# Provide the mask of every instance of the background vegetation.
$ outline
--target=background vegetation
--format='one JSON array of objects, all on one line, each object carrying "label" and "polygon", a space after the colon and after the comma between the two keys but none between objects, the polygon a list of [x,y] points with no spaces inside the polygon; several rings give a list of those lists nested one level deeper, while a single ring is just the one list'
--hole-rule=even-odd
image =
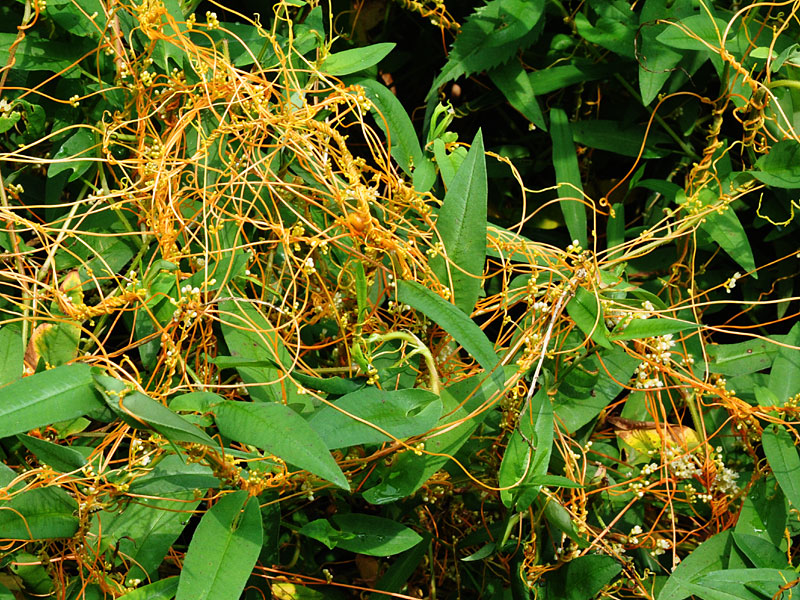
[{"label": "background vegetation", "polygon": [[800,492],[797,416],[800,385],[800,331],[797,300],[800,83],[797,8],[793,2],[491,0],[487,3],[398,0],[218,4],[183,0],[24,0],[0,5],[0,322],[0,599],[48,597],[63,599],[563,598],[748,599],[790,598],[797,581]]}]

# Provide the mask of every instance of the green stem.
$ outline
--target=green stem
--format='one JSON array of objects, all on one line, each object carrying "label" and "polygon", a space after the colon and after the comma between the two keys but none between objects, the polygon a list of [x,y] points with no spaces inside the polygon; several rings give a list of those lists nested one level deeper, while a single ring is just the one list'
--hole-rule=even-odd
[{"label": "green stem", "polygon": [[800,81],[795,80],[783,79],[778,80],[774,80],[767,84],[767,88],[771,89],[779,87],[786,87],[800,90]]}]

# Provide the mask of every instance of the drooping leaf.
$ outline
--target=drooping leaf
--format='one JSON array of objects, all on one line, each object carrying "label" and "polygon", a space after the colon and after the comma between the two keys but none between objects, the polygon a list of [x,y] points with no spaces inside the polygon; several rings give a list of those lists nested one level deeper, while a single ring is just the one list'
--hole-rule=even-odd
[{"label": "drooping leaf", "polygon": [[455,339],[486,371],[487,376],[491,375],[499,390],[504,388],[504,375],[498,366],[499,360],[491,343],[482,330],[461,311],[428,289],[413,281],[398,281],[397,286],[398,299],[424,314]]},{"label": "drooping leaf", "polygon": [[135,389],[131,389],[126,383],[118,379],[104,375],[95,375],[94,379],[107,405],[125,421],[133,427],[154,430],[172,442],[198,443],[207,446],[213,446],[217,445],[203,430],[188,422],[182,417],[163,405]]},{"label": "drooping leaf", "polygon": [[790,504],[796,507],[800,507],[800,457],[792,437],[783,426],[771,425],[762,433],[762,442],[764,453],[776,479]]},{"label": "drooping leaf", "polygon": [[627,125],[611,120],[581,120],[570,125],[574,142],[584,146],[604,150],[625,156],[636,157],[641,153],[643,158],[658,158],[666,156],[670,152],[669,147],[671,140],[664,134],[653,130],[647,131],[644,126]]},{"label": "drooping leaf", "polygon": [[534,125],[543,130],[547,130],[546,123],[528,75],[519,63],[512,61],[506,65],[490,70],[489,75],[492,81],[503,94],[514,109],[518,111]]},{"label": "drooping leaf", "polygon": [[583,201],[583,190],[577,158],[573,141],[573,134],[566,113],[560,109],[553,108],[550,112],[550,131],[552,143],[553,162],[560,201],[560,206],[571,238],[578,241],[582,247],[587,248],[587,222],[586,211]]},{"label": "drooping leaf", "polygon": [[307,421],[290,408],[281,404],[271,403],[250,403],[229,401],[215,407],[216,421],[221,433],[231,439],[258,447],[296,466],[306,470],[328,481],[345,490],[349,490],[349,485],[343,473],[332,457],[325,443]]},{"label": "drooping leaf", "polygon": [[641,38],[641,52],[637,58],[639,65],[639,87],[643,105],[648,106],[657,96],[682,58],[682,54],[671,49],[658,41],[657,36],[665,30],[669,25],[657,23],[656,21],[676,14],[676,5],[667,8],[667,0],[646,0],[640,14],[639,27],[639,34]]},{"label": "drooping leaf", "polygon": [[752,250],[746,233],[737,215],[732,209],[728,208],[721,213],[712,212],[707,215],[701,226],[726,253],[754,278],[758,278]]},{"label": "drooping leaf", "polygon": [[94,384],[90,367],[85,364],[71,364],[41,372],[18,380],[2,388],[3,401],[0,405],[0,438],[26,432],[36,428],[82,416],[102,408],[102,403],[94,389]]},{"label": "drooping leaf", "polygon": [[325,59],[321,68],[326,73],[335,76],[342,76],[351,74],[368,68],[377,64],[390,53],[396,45],[395,43],[379,43],[368,46],[346,50],[328,55]]},{"label": "drooping leaf", "polygon": [[800,323],[796,323],[784,338],[783,343],[793,347],[779,347],[770,371],[769,382],[769,388],[782,403],[800,393],[800,349],[796,348],[800,346]]},{"label": "drooping leaf", "polygon": [[394,391],[384,391],[370,386],[337,399],[332,406],[324,406],[311,416],[308,422],[330,449],[350,447],[355,445],[391,441],[390,437],[380,431],[376,427],[400,439],[422,434],[428,431],[435,425],[442,413],[442,401],[436,394],[420,389],[405,389]]},{"label": "drooping leaf", "polygon": [[682,560],[672,573],[658,595],[656,600],[682,600],[693,594],[704,597],[705,588],[696,584],[697,580],[705,574],[718,570],[723,569],[732,544],[731,531],[725,531],[708,539]]},{"label": "drooping leaf", "polygon": [[34,454],[40,462],[62,472],[70,472],[78,470],[84,467],[87,463],[85,457],[78,451],[69,447],[56,444],[31,436],[21,434],[17,436],[30,452]]},{"label": "drooping leaf", "polygon": [[690,15],[680,19],[671,24],[656,37],[657,41],[669,47],[682,50],[696,50],[706,52],[712,52],[722,44],[721,36],[726,29],[728,23],[720,18],[713,18],[706,13]]},{"label": "drooping leaf", "polygon": [[257,561],[263,538],[261,517],[257,500],[243,491],[238,491],[221,498],[201,519],[189,545],[181,572],[175,600],[238,600]]},{"label": "drooping leaf", "polygon": [[621,341],[639,339],[662,336],[692,329],[696,329],[700,327],[698,324],[669,318],[649,318],[647,319],[634,319],[627,324],[624,329],[612,332],[608,338],[612,341]]},{"label": "drooping leaf", "polygon": [[475,242],[486,238],[487,191],[487,179],[482,134],[479,130],[465,159],[459,168],[452,183],[448,190],[437,218],[437,229],[446,253],[446,260],[440,255],[431,261],[431,267],[441,282],[452,286],[454,303],[466,314],[470,315],[480,294],[486,251],[485,244]]},{"label": "drooping leaf", "polygon": [[422,541],[422,537],[411,529],[393,520],[370,515],[351,513],[336,514],[332,519],[334,523],[341,531],[341,535],[337,542],[338,546],[350,551],[371,556],[389,556],[408,550]]},{"label": "drooping leaf", "polygon": [[743,375],[763,370],[769,368],[777,353],[778,349],[776,345],[760,339],[751,339],[741,343],[729,344],[709,345],[705,348],[709,358],[708,363],[709,372],[727,375]]}]

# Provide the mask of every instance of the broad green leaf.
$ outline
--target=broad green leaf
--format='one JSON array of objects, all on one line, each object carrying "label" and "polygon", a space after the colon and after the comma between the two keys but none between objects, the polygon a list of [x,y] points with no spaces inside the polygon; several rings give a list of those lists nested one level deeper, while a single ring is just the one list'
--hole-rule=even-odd
[{"label": "broad green leaf", "polygon": [[615,331],[608,336],[611,341],[622,341],[662,336],[692,329],[696,329],[700,327],[698,324],[669,318],[650,318],[646,319],[632,319],[625,328],[620,331]]},{"label": "broad green leaf", "polygon": [[250,497],[243,491],[237,491],[222,498],[201,518],[187,550],[177,589],[176,600],[238,600],[257,561],[263,538],[261,516],[257,499]]},{"label": "broad green leaf", "polygon": [[[5,568],[9,570],[3,574],[6,581],[18,588],[20,582],[28,594],[16,596],[18,598],[45,597],[54,596],[54,583],[51,575],[42,563],[41,557],[30,553],[22,551],[13,554],[13,562]],[[85,597],[94,599],[89,592]],[[87,586],[87,591],[91,592],[92,586]]]},{"label": "broad green leaf", "polygon": [[84,467],[88,463],[83,455],[78,451],[69,447],[56,444],[34,437],[22,434],[16,436],[25,446],[28,450],[36,456],[40,463],[45,464],[60,472],[70,472],[78,470]]},{"label": "broad green leaf", "polygon": [[480,375],[476,375],[451,385],[441,391],[444,417],[440,421],[439,426],[457,423],[452,429],[448,428],[444,431],[426,439],[425,448],[430,454],[423,453],[419,456],[412,452],[405,452],[399,455],[390,467],[386,467],[379,475],[383,480],[363,493],[364,499],[373,504],[386,504],[403,498],[415,492],[437,471],[447,463],[450,457],[456,454],[490,412],[485,410],[471,414],[487,402],[494,389],[493,383],[489,382],[479,385]]},{"label": "broad green leaf", "polygon": [[663,19],[668,15],[676,15],[676,5],[667,8],[667,0],[646,0],[642,8],[639,21],[640,28],[638,33],[641,37],[641,51],[637,58],[639,66],[639,88],[643,105],[647,106],[656,98],[683,56],[658,41],[656,37],[671,25],[655,23],[659,19]]},{"label": "broad green leaf", "polygon": [[299,529],[299,533],[316,540],[322,543],[330,549],[336,548],[340,535],[340,531],[334,527],[327,519],[317,519],[306,524]]},{"label": "broad green leaf", "polygon": [[[594,419],[616,398],[622,389],[622,383],[629,381],[640,361],[620,348],[615,348],[611,351],[604,351],[587,358],[580,366],[588,372],[598,374],[597,379],[584,389],[569,385],[571,376],[560,382],[557,393],[553,401],[553,407],[557,418],[565,431],[574,432]],[[580,371],[576,368],[573,373]]]},{"label": "broad green leaf", "polygon": [[624,156],[637,157],[641,150],[643,158],[658,158],[663,157],[670,153],[668,147],[671,141],[666,135],[652,129],[648,132],[644,126],[634,125],[628,125],[612,120],[583,120],[570,124],[574,142],[581,145],[611,152]]},{"label": "broad green leaf", "polygon": [[760,478],[753,484],[744,500],[735,528],[737,534],[758,536],[768,540],[773,546],[780,546],[785,540],[784,535],[787,524],[787,504],[784,494],[776,488],[774,478]]},{"label": "broad green leaf", "polygon": [[11,591],[4,585],[0,582],[0,600],[15,600],[15,597]]},{"label": "broad green leaf", "polygon": [[543,514],[548,523],[566,535],[576,543],[579,547],[584,548],[589,547],[588,543],[579,533],[575,523],[569,513],[556,497],[542,497],[540,496],[536,503],[544,505]]},{"label": "broad green leaf", "polygon": [[36,428],[82,416],[102,408],[102,404],[95,390],[90,366],[78,363],[59,367],[22,378],[2,388],[3,401],[0,405],[0,438],[26,432]]},{"label": "broad green leaf", "polygon": [[743,375],[760,371],[770,367],[779,349],[776,345],[760,339],[751,339],[740,343],[719,345],[709,345],[705,347],[709,358],[708,366],[709,372],[727,375]]},{"label": "broad green leaf", "polygon": [[[529,405],[520,413],[518,429],[514,431],[505,451],[498,475],[499,487],[508,489],[501,490],[500,497],[505,506],[519,512],[525,511],[533,501],[541,486],[536,484],[531,484],[531,480],[545,475],[549,464],[553,441],[553,410],[546,384],[542,386],[532,398]],[[523,435],[531,442],[531,446],[523,439]]]},{"label": "broad green leaf", "polygon": [[471,314],[481,291],[486,249],[485,243],[475,243],[486,238],[487,190],[487,177],[482,134],[479,130],[465,159],[459,168],[451,185],[448,189],[436,222],[436,228],[443,244],[446,256],[437,256],[431,262],[431,267],[444,285],[451,283],[454,303],[467,315]]},{"label": "broad green leaf", "polygon": [[144,586],[136,589],[120,597],[119,600],[171,600],[174,596],[177,590],[178,584],[178,577],[169,577]]},{"label": "broad green leaf", "polygon": [[[784,402],[800,393],[800,349],[780,346],[778,350],[770,371],[769,382],[769,388],[777,397],[779,401]],[[782,341],[786,344],[796,347],[800,346],[800,323],[796,323]]]},{"label": "broad green leaf", "polygon": [[771,425],[764,430],[762,437],[762,446],[768,463],[773,473],[790,504],[796,508],[800,506],[800,457],[793,438],[783,426]]},{"label": "broad green leaf", "polygon": [[498,365],[499,360],[490,341],[479,327],[460,310],[417,282],[411,281],[398,281],[397,286],[398,300],[409,305],[424,314],[451,336],[483,367],[487,375],[491,375],[499,390],[504,388],[504,376],[502,370]]},{"label": "broad green leaf", "polygon": [[627,2],[618,1],[594,2],[590,5],[597,14],[596,22],[592,24],[587,17],[584,10],[579,12],[575,15],[575,24],[578,34],[586,40],[628,58],[636,58],[634,51],[634,39],[637,33],[637,25],[634,13]]},{"label": "broad green leaf", "polygon": [[47,16],[60,26],[79,38],[87,37],[100,39],[107,26],[107,20],[105,8],[100,0],[81,0],[79,4],[71,0],[53,0],[48,3]]},{"label": "broad green leaf", "polygon": [[572,64],[553,67],[531,72],[528,76],[532,87],[536,95],[542,96],[571,85],[607,78],[615,72],[615,67],[613,63],[603,63],[599,64],[573,59]]},{"label": "broad green leaf", "polygon": [[578,241],[582,247],[587,248],[587,222],[586,211],[583,201],[583,190],[577,158],[573,142],[573,134],[566,113],[561,109],[553,108],[550,112],[550,131],[552,143],[552,156],[559,196],[561,209],[571,238]]},{"label": "broad green leaf", "polygon": [[414,531],[394,520],[365,514],[343,513],[332,516],[333,523],[340,529],[342,534],[337,541],[337,546],[353,552],[374,556],[389,556],[408,550],[422,541],[422,537]]},{"label": "broad green leaf", "polygon": [[430,160],[424,155],[419,143],[413,124],[405,109],[395,95],[382,84],[374,80],[362,79],[357,82],[363,89],[368,99],[375,105],[379,114],[375,114],[375,120],[378,126],[386,132],[387,126],[391,154],[403,171],[408,174],[413,176],[415,189],[419,192],[427,192],[435,181],[435,170]]},{"label": "broad green leaf", "polygon": [[297,386],[287,375],[288,371],[295,362],[275,328],[261,313],[245,301],[228,300],[220,303],[221,329],[228,349],[235,358],[250,360],[269,360],[272,364],[282,366],[236,367],[253,400],[266,402],[285,402],[289,404],[304,404],[308,401],[298,395]]},{"label": "broad green leaf", "polygon": [[528,75],[519,63],[511,60],[507,65],[499,67],[490,71],[488,76],[506,98],[511,105],[515,109],[537,127],[543,130],[547,130],[546,123]]},{"label": "broad green leaf", "polygon": [[785,553],[768,540],[763,537],[755,535],[738,533],[733,532],[733,538],[736,545],[757,568],[783,569],[789,566]]},{"label": "broad green leaf", "polygon": [[346,50],[328,55],[325,59],[320,70],[327,74],[335,76],[342,76],[352,74],[376,65],[388,55],[396,45],[395,43],[379,43],[368,46]]},{"label": "broad green leaf", "polygon": [[683,600],[694,593],[704,599],[704,587],[696,585],[696,580],[708,573],[718,570],[723,569],[732,544],[731,531],[725,531],[708,539],[682,560],[672,573],[658,595],[656,600]]},{"label": "broad green leaf", "polygon": [[719,49],[722,42],[721,37],[727,26],[727,22],[719,18],[712,19],[706,12],[692,15],[671,24],[662,32],[656,36],[657,41],[669,47],[684,50],[697,50],[705,52],[712,52]]},{"label": "broad green leaf", "polygon": [[518,52],[524,49],[538,37],[540,31],[535,28],[544,12],[545,0],[493,0],[479,8],[464,22],[449,54],[447,63],[433,85],[431,95],[440,87],[449,81],[493,68],[506,62]]},{"label": "broad green leaf", "polygon": [[[73,41],[69,43],[43,39],[37,31],[28,31],[20,43],[15,48],[13,69],[21,72],[30,71],[48,71],[57,72],[67,69],[79,60],[89,47],[81,41]],[[9,33],[0,33],[0,64],[7,65],[10,61],[10,50],[17,40],[17,32]]]},{"label": "broad green leaf", "polygon": [[592,293],[579,286],[576,291],[575,295],[566,306],[567,312],[581,331],[590,337],[594,342],[603,347],[609,349],[613,347],[609,340],[609,333],[604,320],[601,306],[597,297]]},{"label": "broad green leaf", "polygon": [[392,439],[374,427],[380,428],[396,438],[401,439],[425,433],[435,426],[442,413],[442,401],[436,394],[420,389],[406,389],[394,391],[384,391],[370,386],[337,399],[332,406],[323,406],[307,420],[309,424],[323,440],[329,449],[344,448],[361,444],[386,442]]},{"label": "broad green leaf", "polygon": [[215,407],[217,425],[221,433],[231,439],[260,448],[296,466],[306,470],[346,490],[350,489],[347,480],[331,455],[326,444],[305,420],[288,406],[275,403],[250,403],[229,401]]},{"label": "broad green leaf", "polygon": [[[788,585],[797,580],[797,574],[794,570],[788,569],[758,568],[752,569],[742,568],[733,568],[716,570],[705,574],[696,580],[695,585],[709,590],[702,594],[702,598],[711,598],[711,600],[729,598],[739,598],[747,600],[762,600],[761,594],[755,593],[752,588],[763,585],[774,594],[783,586]],[[712,596],[711,589],[716,592]]]},{"label": "broad green leaf", "polygon": [[20,332],[7,325],[0,327],[0,388],[6,384],[14,382],[22,377],[24,364],[24,351]]},{"label": "broad green leaf", "polygon": [[202,413],[207,412],[215,405],[225,401],[223,397],[211,392],[201,391],[183,394],[175,397],[169,402],[169,408],[174,411],[198,412]]},{"label": "broad green leaf", "polygon": [[32,540],[73,537],[79,525],[77,514],[78,507],[77,502],[62,489],[54,487],[37,488],[15,494],[9,499],[0,504],[0,530],[3,540]]},{"label": "broad green leaf", "polygon": [[712,212],[707,215],[701,226],[723,250],[754,278],[758,278],[753,255],[747,234],[733,209],[729,208],[721,213]]},{"label": "broad green leaf", "polygon": [[70,170],[69,181],[74,181],[87,172],[93,165],[92,157],[96,152],[98,145],[96,141],[94,132],[86,128],[80,128],[65,141],[56,153],[48,169],[48,177],[52,178],[64,171]]},{"label": "broad green leaf", "polygon": [[547,592],[549,597],[567,600],[591,600],[620,573],[622,568],[619,562],[610,556],[595,554],[588,554],[569,561],[554,573],[548,580]]},{"label": "broad green leaf", "polygon": [[455,178],[458,169],[465,159],[467,154],[467,150],[461,146],[453,148],[452,151],[448,152],[444,142],[441,138],[436,138],[433,142],[434,156],[446,189],[451,186]]},{"label": "broad green leaf", "polygon": [[196,443],[207,446],[214,446],[218,445],[203,431],[163,405],[135,389],[131,389],[125,382],[115,378],[103,375],[95,375],[94,379],[107,405],[126,422],[133,427],[154,430],[172,442]]}]

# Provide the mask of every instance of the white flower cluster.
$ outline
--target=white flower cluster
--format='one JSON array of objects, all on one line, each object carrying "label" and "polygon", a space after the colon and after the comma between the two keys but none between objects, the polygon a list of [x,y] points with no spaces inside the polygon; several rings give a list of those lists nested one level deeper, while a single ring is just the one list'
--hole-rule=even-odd
[{"label": "white flower cluster", "polygon": [[673,449],[669,448],[665,452],[665,456],[669,462],[669,468],[675,478],[680,480],[685,479],[689,479],[700,475],[701,472],[693,455],[688,453],[682,453],[677,455]]},{"label": "white flower cluster", "polygon": [[740,272],[735,272],[733,275],[724,285],[726,293],[730,293],[732,289],[734,289],[738,280],[743,276]]},{"label": "white flower cluster", "polygon": [[656,541],[656,548],[649,553],[653,556],[659,556],[664,554],[666,550],[671,549],[671,544],[668,540],[661,538]]}]

